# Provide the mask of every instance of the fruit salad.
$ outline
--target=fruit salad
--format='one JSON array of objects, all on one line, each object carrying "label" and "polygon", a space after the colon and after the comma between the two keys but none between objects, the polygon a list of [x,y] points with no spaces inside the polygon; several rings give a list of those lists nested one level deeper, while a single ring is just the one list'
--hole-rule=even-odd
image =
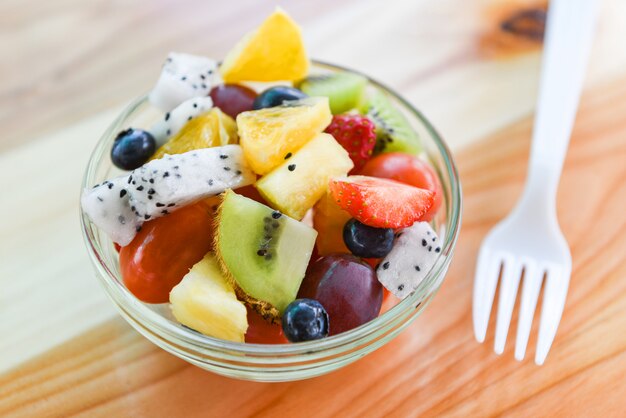
[{"label": "fruit salad", "polygon": [[152,126],[133,126],[119,132],[113,143],[109,158],[123,173],[83,191],[81,202],[83,213],[117,246],[122,280],[131,294],[146,304],[169,304],[173,318],[185,327],[211,337],[242,343],[272,344],[316,340],[352,330],[378,317],[383,307],[407,297],[420,286],[442,252],[442,244],[431,224],[443,200],[442,185],[421,148],[419,135],[384,92],[371,85],[364,76],[347,71],[313,75],[298,25],[279,8],[255,30],[244,37],[221,62],[207,57],[170,52],[147,101],[162,114]]}]

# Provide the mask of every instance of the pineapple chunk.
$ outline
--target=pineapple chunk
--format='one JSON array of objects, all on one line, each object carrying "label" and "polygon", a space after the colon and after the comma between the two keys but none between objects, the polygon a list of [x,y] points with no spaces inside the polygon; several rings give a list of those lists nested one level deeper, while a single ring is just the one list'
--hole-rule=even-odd
[{"label": "pineapple chunk", "polygon": [[185,124],[185,126],[172,138],[157,150],[151,159],[161,159],[166,153],[170,155],[184,153],[196,149],[227,145],[230,144],[237,144],[238,140],[236,123],[231,117],[224,113],[218,108],[212,108],[212,109],[198,116]]},{"label": "pineapple chunk", "polygon": [[227,55],[220,67],[221,74],[225,82],[254,81],[273,81],[298,80],[304,78],[308,74],[309,63],[299,27],[282,9],[278,9],[264,21],[259,28],[245,36]]},{"label": "pineapple chunk", "polygon": [[285,161],[286,156],[295,152],[329,125],[332,119],[328,97],[313,97],[300,100],[287,102],[280,106],[252,111],[243,112],[237,116],[237,124],[242,148],[246,159],[255,172],[262,175],[267,173]]},{"label": "pineapple chunk", "polygon": [[296,153],[267,175],[259,180],[255,185],[263,197],[275,207],[292,218],[302,219],[305,214],[327,191],[330,178],[345,175],[353,168],[353,164],[346,150],[329,134],[321,133],[305,145]]},{"label": "pineapple chunk", "polygon": [[182,324],[206,335],[213,337],[236,342],[244,342],[244,337],[248,327],[247,316],[245,305],[237,299],[233,288],[227,281],[222,274],[216,260],[211,254],[207,254],[201,261],[195,264],[178,285],[174,287],[170,293],[171,309],[175,318]]}]

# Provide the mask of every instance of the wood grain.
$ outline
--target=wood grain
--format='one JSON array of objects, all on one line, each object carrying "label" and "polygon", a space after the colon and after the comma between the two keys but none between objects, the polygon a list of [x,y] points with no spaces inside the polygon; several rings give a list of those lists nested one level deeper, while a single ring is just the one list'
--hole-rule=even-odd
[{"label": "wood grain", "polygon": [[[523,181],[530,125],[528,117],[534,106],[539,61],[538,42],[502,33],[502,23],[519,11],[540,6],[543,0],[393,0],[382,5],[378,0],[259,1],[179,0],[0,0],[0,173],[0,416],[245,416],[249,415],[326,416],[622,416],[625,405],[625,293],[624,184],[626,92],[626,1],[604,0],[586,86],[586,94],[559,195],[559,216],[573,250],[575,271],[564,318],[546,366],[537,369],[529,360],[521,366],[513,361],[510,346],[502,359],[494,355],[490,344],[476,345],[471,334],[469,302],[476,250],[487,229],[511,208]],[[304,382],[267,385],[229,380],[194,368],[147,343],[119,318],[92,275],[80,234],[77,213],[79,186],[86,161],[97,139],[125,102],[150,88],[163,57],[172,49],[220,57],[279,2],[301,23],[311,56],[362,70],[398,90],[428,116],[455,151],[476,143],[458,155],[466,197],[464,227],[450,275],[430,309],[408,330],[385,348],[334,374]]]},{"label": "wood grain", "polygon": [[[256,25],[278,4],[282,4],[302,26],[311,56],[358,69],[389,84],[422,109],[453,143],[463,144],[492,132],[532,111],[539,63],[537,54],[515,55],[507,60],[496,60],[481,47],[485,34],[496,35],[492,40],[507,50],[525,44],[499,30],[501,23],[517,10],[541,4],[544,0],[476,0],[469,2],[458,0],[393,0],[384,6],[377,0],[258,1],[184,0],[171,1],[129,0],[3,0],[0,4],[0,86],[0,151],[14,148],[121,104],[147,91],[154,82],[163,59],[170,50],[180,50],[221,58],[240,37]],[[626,54],[618,54],[626,37],[626,4],[619,0],[606,0],[590,69],[590,81],[594,83],[623,74],[626,68]]]},{"label": "wood grain", "polygon": [[585,95],[572,140],[559,193],[558,207],[561,224],[573,252],[574,272],[564,316],[552,350],[544,367],[534,366],[535,323],[526,360],[520,364],[513,359],[511,340],[502,358],[493,353],[493,322],[485,345],[475,343],[471,329],[470,301],[473,270],[478,246],[488,229],[510,210],[524,181],[531,123],[529,119],[516,123],[457,155],[465,194],[464,223],[451,271],[435,301],[414,324],[390,344],[354,364],[332,374],[302,382],[261,384],[223,378],[188,365],[147,342],[117,317],[0,378],[0,416],[188,416],[344,416],[451,416],[462,417],[485,416],[622,416],[624,409],[626,358],[626,262],[626,220],[623,213],[626,200],[626,78]]},{"label": "wood grain", "polygon": [[[5,0],[0,3],[0,56],[11,56],[11,61],[0,61],[0,120],[4,129],[0,139],[0,169],[0,190],[3,196],[0,213],[0,335],[11,335],[0,339],[0,373],[117,315],[91,275],[91,268],[84,251],[77,214],[77,197],[84,168],[95,142],[121,108],[111,103],[124,103],[149,88],[167,51],[175,49],[221,57],[235,40],[263,18],[276,2],[229,2],[185,0],[176,3],[179,10],[167,1],[132,0],[128,1],[76,0]],[[311,56],[361,69],[397,89],[427,114],[454,149],[475,140],[529,113],[534,103],[538,63],[537,51],[502,60],[481,53],[480,42],[484,33],[498,33],[499,21],[481,9],[492,1],[482,0],[460,8],[457,0],[394,0],[394,7],[381,8],[377,0],[338,2],[323,0],[316,2],[292,2],[287,8],[302,25]],[[593,71],[605,78],[621,68],[626,74],[626,63],[606,53],[607,37],[598,38],[589,85],[593,85]],[[616,34],[625,27],[609,19],[604,24],[608,34]],[[613,0],[610,16],[626,16],[626,8]]]}]

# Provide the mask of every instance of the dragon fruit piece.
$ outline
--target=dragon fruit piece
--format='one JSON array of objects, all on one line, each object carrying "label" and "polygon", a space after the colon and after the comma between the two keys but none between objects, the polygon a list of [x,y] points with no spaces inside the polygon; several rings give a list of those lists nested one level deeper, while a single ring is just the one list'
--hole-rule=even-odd
[{"label": "dragon fruit piece", "polygon": [[130,203],[135,209],[135,214],[146,220],[156,217],[165,215],[179,207],[203,198],[219,194],[227,189],[240,187],[254,183],[257,178],[245,161],[240,145],[225,145],[225,146],[200,149],[174,155],[166,155],[160,159],[151,161],[132,172],[129,187]]},{"label": "dragon fruit piece", "polygon": [[157,148],[163,145],[170,138],[178,133],[186,123],[201,114],[209,110],[214,106],[211,97],[204,97],[192,98],[182,103],[169,112],[164,115],[163,119],[155,123],[149,130],[152,135],[155,139]]},{"label": "dragon fruit piece", "polygon": [[228,145],[220,147],[205,148],[171,156],[167,155],[161,159],[154,160],[131,172],[130,175],[114,178],[84,191],[81,197],[81,205],[86,215],[115,242],[122,246],[128,245],[133,239],[143,223],[149,219],[163,216],[187,204],[206,197],[218,194],[229,188],[236,188],[254,183],[257,177],[246,164],[241,147],[237,145]]},{"label": "dragon fruit piece", "polygon": [[133,211],[129,203],[129,195],[126,189],[129,177],[127,175],[109,180],[90,189],[85,189],[81,197],[81,203],[83,210],[96,226],[106,233],[113,241],[122,246],[128,245],[132,240],[144,221],[138,218]]},{"label": "dragon fruit piece", "polygon": [[208,95],[213,86],[219,84],[221,80],[217,68],[217,61],[205,57],[188,54],[171,52],[164,64],[159,78],[155,86],[149,95],[149,101],[156,107],[167,113],[187,100],[194,97],[204,97]]},{"label": "dragon fruit piece", "polygon": [[430,271],[441,251],[441,245],[435,232],[427,222],[417,222],[397,233],[392,250],[380,263],[377,267],[377,274],[379,282],[398,298],[403,299],[414,291]]}]

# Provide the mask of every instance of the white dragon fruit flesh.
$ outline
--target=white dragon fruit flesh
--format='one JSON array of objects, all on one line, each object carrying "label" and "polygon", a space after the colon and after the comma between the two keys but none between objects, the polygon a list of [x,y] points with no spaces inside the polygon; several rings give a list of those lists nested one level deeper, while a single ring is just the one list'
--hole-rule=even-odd
[{"label": "white dragon fruit flesh", "polygon": [[414,291],[430,271],[441,251],[441,245],[435,232],[427,222],[417,222],[397,233],[391,252],[381,261],[377,268],[378,279],[382,285],[398,298],[403,299]]},{"label": "white dragon fruit flesh", "polygon": [[115,242],[123,246],[128,245],[146,220],[163,216],[177,209],[202,198],[219,194],[229,188],[236,188],[255,183],[256,177],[244,160],[242,149],[238,144],[200,149],[177,155],[167,155],[161,159],[151,161],[127,175],[109,180],[83,192],[81,202],[84,213]]},{"label": "white dragon fruit flesh", "polygon": [[130,173],[131,180],[128,188],[130,196],[130,204],[134,209],[136,215],[146,220],[169,213],[173,209],[203,198],[218,194],[229,188],[236,188],[255,183],[256,177],[245,161],[241,147],[237,145],[225,145],[225,146],[200,149],[174,155],[166,155],[160,159],[151,161]]},{"label": "white dragon fruit flesh", "polygon": [[128,184],[128,176],[121,176],[107,181],[83,192],[81,199],[81,203],[83,210],[96,226],[106,233],[112,240],[122,246],[129,244],[144,221],[139,219],[131,209],[129,202],[129,195],[126,187]]},{"label": "white dragon fruit flesh", "polygon": [[163,145],[170,138],[178,133],[188,121],[209,110],[213,107],[213,102],[210,96],[205,97],[200,97],[192,98],[182,103],[169,112],[164,115],[163,119],[155,123],[149,130],[155,139],[157,148]]},{"label": "white dragon fruit flesh", "polygon": [[149,95],[149,101],[156,107],[167,113],[190,98],[207,96],[212,88],[220,82],[220,77],[217,68],[217,61],[208,58],[189,54],[172,52],[168,56],[164,64],[159,78],[155,86]]}]

